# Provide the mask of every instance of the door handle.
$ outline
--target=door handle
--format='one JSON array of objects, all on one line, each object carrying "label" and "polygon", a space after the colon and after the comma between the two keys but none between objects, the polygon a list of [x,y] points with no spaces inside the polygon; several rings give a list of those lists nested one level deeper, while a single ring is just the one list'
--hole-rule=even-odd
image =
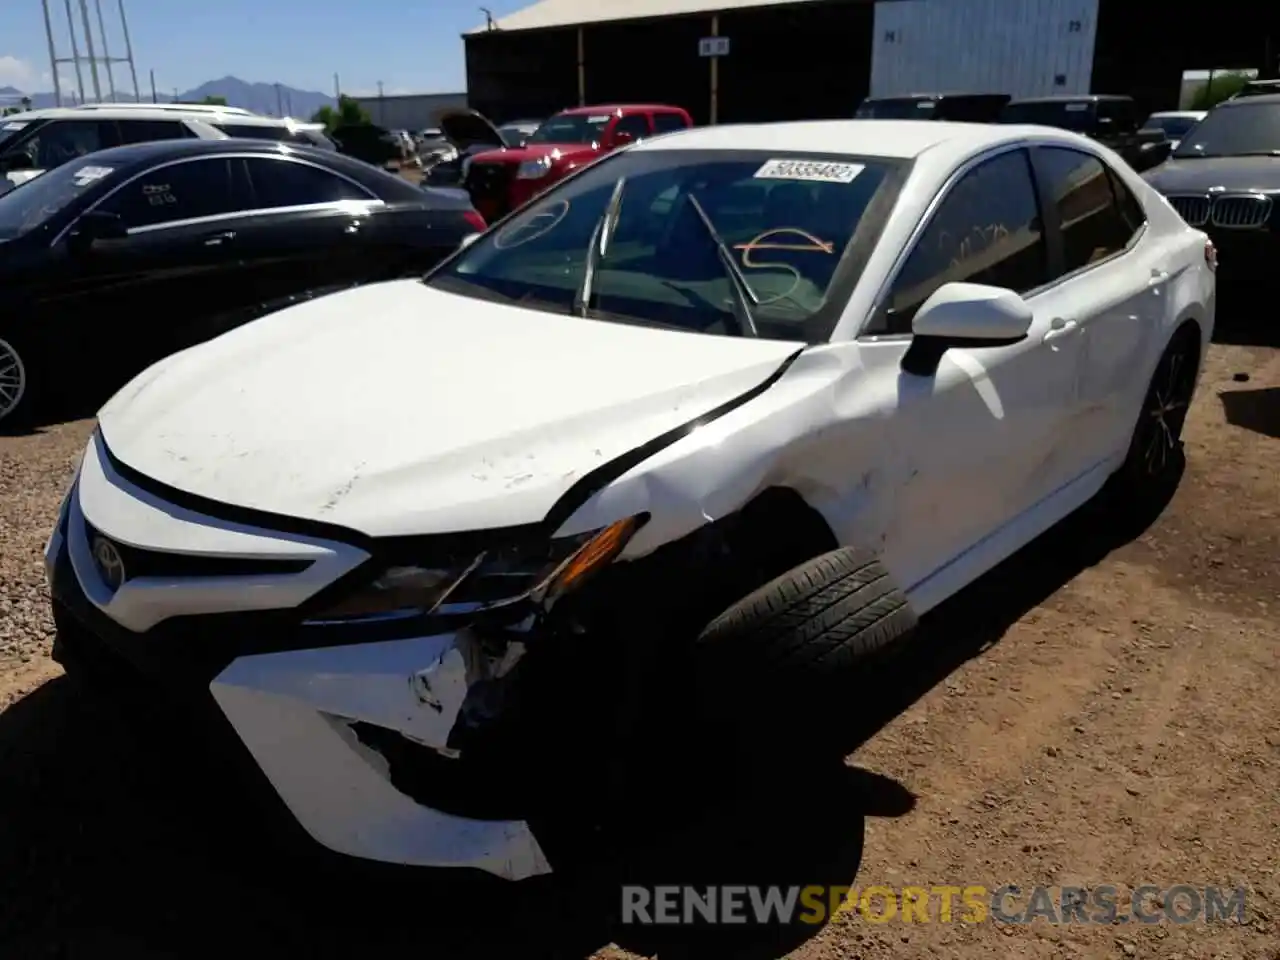
[{"label": "door handle", "polygon": [[233,231],[225,231],[208,235],[203,241],[203,245],[207,247],[212,247],[219,246],[236,238],[237,234]]},{"label": "door handle", "polygon": [[1050,342],[1068,335],[1074,332],[1078,329],[1079,325],[1078,320],[1055,317],[1050,322],[1050,329],[1045,334],[1041,342]]},{"label": "door handle", "polygon": [[347,224],[343,231],[347,235],[355,235],[359,233],[362,227],[363,221],[356,219]]},{"label": "door handle", "polygon": [[1169,271],[1160,268],[1156,268],[1151,271],[1151,275],[1149,283],[1153,286],[1160,284],[1168,280],[1170,275]]}]

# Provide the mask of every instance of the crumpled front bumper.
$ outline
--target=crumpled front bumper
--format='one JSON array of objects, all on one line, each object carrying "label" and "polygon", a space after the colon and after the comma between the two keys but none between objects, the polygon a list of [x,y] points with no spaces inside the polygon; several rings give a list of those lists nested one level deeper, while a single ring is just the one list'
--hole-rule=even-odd
[{"label": "crumpled front bumper", "polygon": [[[200,593],[198,577],[180,584],[141,580],[131,584],[136,596],[120,606],[122,590],[109,591],[94,562],[83,504],[93,504],[92,528],[127,542],[142,528],[154,539],[200,540],[200,526],[224,531],[237,526],[177,509],[166,510],[95,456],[91,445],[78,483],[70,490],[57,527],[46,549],[46,565],[63,656],[73,644],[130,665],[195,710],[217,713],[223,739],[232,733],[263,778],[310,838],[337,854],[407,866],[469,868],[514,881],[549,872],[550,864],[527,822],[516,819],[483,819],[442,811],[411,797],[395,785],[387,761],[360,729],[380,731],[440,759],[432,769],[447,772],[451,761],[447,740],[468,689],[465,634],[455,633],[378,642],[307,647],[280,641],[278,612],[243,609],[227,613],[202,612],[189,616],[170,616],[144,629],[129,629],[111,615],[136,620],[147,590]],[[160,512],[133,532],[112,525],[145,506]],[[211,590],[225,590],[226,582],[210,584]]]}]

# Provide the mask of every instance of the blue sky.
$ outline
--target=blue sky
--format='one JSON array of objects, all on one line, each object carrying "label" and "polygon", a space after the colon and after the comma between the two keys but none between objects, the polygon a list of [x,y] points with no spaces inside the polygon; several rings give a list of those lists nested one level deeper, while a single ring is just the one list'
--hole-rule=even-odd
[{"label": "blue sky", "polygon": [[[333,74],[338,72],[344,93],[375,92],[380,80],[386,93],[455,91],[465,88],[462,32],[484,23],[483,4],[499,17],[532,4],[533,0],[348,0],[220,0],[211,4],[188,0],[125,0],[140,87],[146,88],[148,71],[154,69],[159,91],[186,90],[202,82],[230,74],[251,82],[279,82],[296,88],[328,92],[333,89]],[[0,84],[38,93],[52,89],[41,0],[5,0],[0,42]],[[114,0],[101,0],[112,56],[123,56],[124,47]],[[59,56],[70,56],[64,2],[50,1]],[[71,2],[77,18],[77,36],[81,36],[78,0]],[[71,77],[69,65],[62,66],[61,77]]]}]

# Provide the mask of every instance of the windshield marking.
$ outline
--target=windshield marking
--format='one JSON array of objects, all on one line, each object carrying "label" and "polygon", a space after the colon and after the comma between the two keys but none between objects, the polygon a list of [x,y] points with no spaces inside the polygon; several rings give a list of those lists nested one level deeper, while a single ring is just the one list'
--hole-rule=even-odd
[{"label": "windshield marking", "polygon": [[11,121],[0,126],[0,130],[7,131],[20,131],[28,126],[28,122]]},{"label": "windshield marking", "polygon": [[74,175],[74,182],[77,187],[83,187],[91,184],[108,176],[113,173],[115,168],[99,166],[86,166],[76,171]]},{"label": "windshield marking", "polygon": [[778,158],[766,161],[753,176],[757,179],[776,179],[845,184],[851,183],[865,168],[863,164],[834,162],[820,162]]}]

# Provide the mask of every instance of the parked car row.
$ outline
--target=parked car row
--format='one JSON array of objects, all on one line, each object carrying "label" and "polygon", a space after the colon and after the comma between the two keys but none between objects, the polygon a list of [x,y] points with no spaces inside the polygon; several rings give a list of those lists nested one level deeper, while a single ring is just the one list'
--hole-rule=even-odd
[{"label": "parked car row", "polygon": [[1130,96],[1108,95],[1058,96],[1015,99],[1006,94],[980,93],[921,93],[903,96],[865,99],[856,109],[855,118],[940,120],[966,122],[1034,124],[1069,130],[1086,135],[1116,150],[1135,170],[1142,171],[1163,162],[1176,144],[1163,123],[1140,122],[1136,104]]},{"label": "parked car row", "polygon": [[462,193],[419,189],[399,177],[334,151],[308,145],[221,136],[217,138],[164,139],[101,150],[63,162],[0,197],[0,424],[20,421],[56,395],[85,387],[86,379],[117,387],[133,368],[285,305],[350,285],[423,273],[485,224]]},{"label": "parked car row", "polygon": [[[852,120],[682,129],[606,152],[673,111],[621,108],[568,111],[545,123],[524,148],[471,156],[469,172],[501,164],[506,182],[554,183],[420,278],[362,285],[280,310],[151,366],[104,405],[46,547],[59,663],[91,684],[111,684],[103,662],[126,664],[202,715],[320,846],[371,861],[484,871],[511,881],[546,873],[629,818],[608,805],[636,796],[687,799],[739,745],[754,765],[824,747],[873,669],[937,606],[1096,495],[1112,496],[1121,516],[1158,507],[1180,475],[1181,432],[1215,322],[1216,249],[1113,150],[1080,133],[1043,127]],[[216,282],[217,267],[178,263],[160,233],[189,238],[194,255],[214,257],[279,212],[217,213],[207,205],[240,190],[254,206],[276,173],[329,176],[324,219],[339,245],[409,208],[414,188],[332,152],[243,141],[186,141],[109,150],[50,173],[0,199],[0,220],[48,271],[42,310],[72,295],[61,330],[120,333],[137,321],[170,331],[200,299],[232,298],[281,272],[279,235],[239,282]],[[137,243],[164,287],[136,299],[113,245]],[[1216,111],[1182,145],[1260,142],[1263,134],[1215,129]],[[201,164],[214,181],[182,182],[175,171]],[[196,207],[158,225],[148,218],[184,201]],[[330,269],[334,246],[306,267],[313,279]],[[36,320],[25,306],[0,311],[0,322]],[[555,181],[565,153],[584,166]]]}]

